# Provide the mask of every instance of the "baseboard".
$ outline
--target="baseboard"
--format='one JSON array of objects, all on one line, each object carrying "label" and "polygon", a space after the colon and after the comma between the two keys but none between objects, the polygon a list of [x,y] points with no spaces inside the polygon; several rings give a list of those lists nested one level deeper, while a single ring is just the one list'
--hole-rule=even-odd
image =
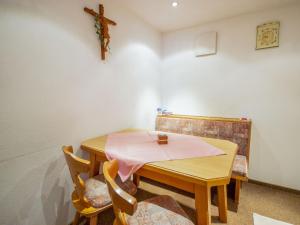
[{"label": "baseboard", "polygon": [[259,181],[251,179],[248,179],[248,182],[251,183],[264,186],[269,187],[271,188],[280,190],[292,193],[299,195],[300,195],[300,190],[298,190],[290,188],[277,185],[272,184]]}]

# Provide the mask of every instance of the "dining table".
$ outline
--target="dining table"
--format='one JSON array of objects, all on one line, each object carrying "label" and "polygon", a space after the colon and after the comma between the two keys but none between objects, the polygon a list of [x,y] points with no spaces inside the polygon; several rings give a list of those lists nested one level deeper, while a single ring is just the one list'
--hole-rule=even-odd
[{"label": "dining table", "polygon": [[[202,137],[198,137],[200,138],[209,144],[224,151],[224,154],[215,156],[198,157],[174,160],[169,160],[146,163],[139,169],[135,173],[133,177],[137,186],[141,176],[194,194],[195,198],[196,220],[198,225],[207,225],[211,224],[211,187],[217,187],[217,197],[219,217],[220,222],[227,223],[227,184],[229,184],[231,176],[233,163],[238,149],[238,145],[230,141],[212,138]],[[97,137],[86,140],[81,143],[81,149],[89,153],[91,166],[90,175],[91,177],[99,174],[100,163],[108,160],[105,153],[107,139],[109,135],[102,135]],[[137,131],[134,129],[129,129],[118,132],[132,132]]]}]

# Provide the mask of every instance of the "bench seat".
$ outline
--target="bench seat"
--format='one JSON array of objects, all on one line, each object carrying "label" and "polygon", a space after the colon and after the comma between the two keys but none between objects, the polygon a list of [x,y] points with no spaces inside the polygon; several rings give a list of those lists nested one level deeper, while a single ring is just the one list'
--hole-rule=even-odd
[{"label": "bench seat", "polygon": [[210,117],[196,116],[176,115],[158,115],[156,119],[156,131],[162,131],[183,134],[228,140],[238,144],[238,151],[235,160],[233,164],[232,174],[232,178],[235,183],[235,202],[238,206],[240,193],[241,181],[248,181],[248,167],[250,147],[251,127],[251,120],[244,118],[232,118]]},{"label": "bench seat", "polygon": [[248,165],[246,156],[240,155],[236,155],[233,165],[233,169],[232,170],[233,176],[237,176],[248,177]]}]

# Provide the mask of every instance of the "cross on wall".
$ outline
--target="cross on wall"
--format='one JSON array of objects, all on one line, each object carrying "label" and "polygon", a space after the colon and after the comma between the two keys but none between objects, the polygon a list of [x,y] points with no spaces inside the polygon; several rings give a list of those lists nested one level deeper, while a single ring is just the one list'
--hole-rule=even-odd
[{"label": "cross on wall", "polygon": [[98,20],[100,27],[100,35],[99,33],[101,44],[101,59],[104,60],[105,60],[105,54],[108,50],[108,48],[110,41],[109,29],[109,25],[113,25],[113,26],[117,25],[116,22],[113,21],[109,19],[104,16],[104,6],[101,4],[99,4],[99,13],[97,13],[92,9],[90,9],[86,7],[85,6],[84,11],[95,17],[96,20]]}]

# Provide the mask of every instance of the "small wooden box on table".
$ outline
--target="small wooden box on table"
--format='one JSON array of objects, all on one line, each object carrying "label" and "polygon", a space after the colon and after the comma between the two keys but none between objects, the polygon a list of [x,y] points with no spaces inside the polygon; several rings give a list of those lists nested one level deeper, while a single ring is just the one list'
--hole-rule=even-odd
[{"label": "small wooden box on table", "polygon": [[157,143],[161,145],[164,144],[168,144],[168,136],[165,134],[158,134],[158,136]]}]

